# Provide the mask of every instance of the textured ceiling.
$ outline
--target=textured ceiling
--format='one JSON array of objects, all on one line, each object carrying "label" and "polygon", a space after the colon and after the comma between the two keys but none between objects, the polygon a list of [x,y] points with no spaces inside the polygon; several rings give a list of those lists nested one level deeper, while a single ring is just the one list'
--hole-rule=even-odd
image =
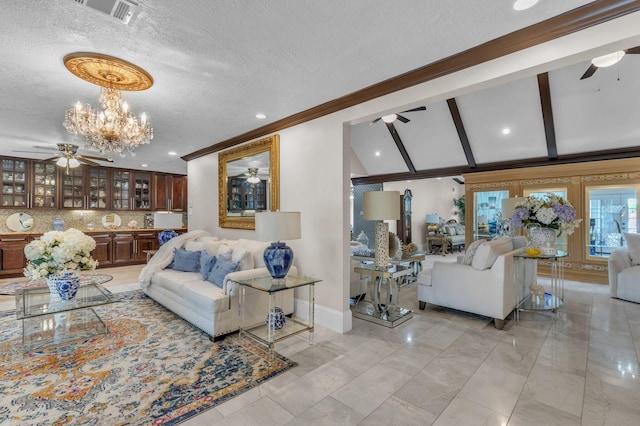
[{"label": "textured ceiling", "polygon": [[[44,158],[50,154],[18,153],[14,150],[33,150],[33,146],[62,142],[84,144],[81,138],[69,136],[62,126],[64,111],[78,100],[97,104],[98,88],[73,76],[63,67],[62,58],[69,53],[83,51],[102,53],[125,59],[149,71],[156,83],[148,91],[123,94],[135,113],[146,112],[155,129],[153,144],[139,148],[137,158],[114,158],[114,167],[140,168],[142,161],[154,170],[186,173],[186,164],[178,158],[194,151],[427,64],[591,2],[584,0],[543,1],[526,12],[514,12],[509,1],[471,2],[467,0],[405,0],[396,4],[379,0],[331,0],[215,1],[140,1],[140,8],[129,26],[71,0],[49,2],[12,2],[4,6],[0,19],[0,74],[0,154]],[[450,138],[454,128],[433,114],[448,114],[435,104],[425,113],[415,112],[434,124],[420,139]],[[459,158],[460,149],[453,145],[440,151],[441,155]],[[462,111],[483,100],[470,95],[460,105]],[[419,158],[418,167],[430,167],[435,160]],[[268,117],[261,122],[253,116],[260,111]],[[178,157],[168,157],[168,150],[177,151]],[[498,111],[510,108],[503,104]],[[484,156],[480,146],[477,155]]]}]

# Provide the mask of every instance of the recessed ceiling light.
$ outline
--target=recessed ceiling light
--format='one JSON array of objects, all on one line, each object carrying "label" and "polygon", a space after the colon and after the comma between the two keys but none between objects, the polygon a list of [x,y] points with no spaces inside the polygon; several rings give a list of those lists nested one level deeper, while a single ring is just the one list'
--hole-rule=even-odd
[{"label": "recessed ceiling light", "polygon": [[516,0],[513,5],[513,8],[518,11],[520,11],[528,9],[534,6],[534,5],[538,3],[538,0]]},{"label": "recessed ceiling light", "polygon": [[174,151],[170,151],[169,150],[168,155],[174,156],[178,154]]},{"label": "recessed ceiling light", "polygon": [[262,113],[258,113],[254,116],[258,119],[265,119],[266,117],[266,115]]},{"label": "recessed ceiling light", "polygon": [[144,163],[139,166],[143,167],[148,167],[148,164]]},{"label": "recessed ceiling light", "polygon": [[511,129],[509,128],[503,128],[502,130],[502,134],[507,135],[511,133]]},{"label": "recessed ceiling light", "polygon": [[380,156],[381,155],[380,151],[376,151],[375,154],[375,156]]}]

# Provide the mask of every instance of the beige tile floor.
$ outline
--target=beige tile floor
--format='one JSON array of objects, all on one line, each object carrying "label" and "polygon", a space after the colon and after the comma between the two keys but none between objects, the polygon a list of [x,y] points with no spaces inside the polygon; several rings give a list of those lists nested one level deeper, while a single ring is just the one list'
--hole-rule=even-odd
[{"label": "beige tile floor", "polygon": [[[431,311],[421,312],[394,330],[354,318],[352,332],[341,334],[316,326],[315,345],[309,346],[305,335],[277,343],[278,352],[298,362],[299,366],[183,424],[188,425],[424,425],[640,425],[640,305],[609,298],[606,286],[567,281],[564,308],[556,315],[523,313],[520,322],[508,321],[503,331],[499,331],[486,321],[450,312]],[[126,291],[136,279],[140,266],[100,270],[115,276],[107,286],[117,291]],[[401,289],[401,304],[417,311],[416,288],[414,284]],[[13,309],[13,297],[0,297],[0,309]]]}]

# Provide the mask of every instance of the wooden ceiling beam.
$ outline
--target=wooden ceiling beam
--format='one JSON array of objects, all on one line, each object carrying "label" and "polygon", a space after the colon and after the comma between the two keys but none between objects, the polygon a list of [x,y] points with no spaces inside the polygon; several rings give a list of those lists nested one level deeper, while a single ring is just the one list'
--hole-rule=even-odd
[{"label": "wooden ceiling beam", "polygon": [[556,160],[558,155],[552,106],[549,78],[548,73],[542,73],[537,76],[541,107],[544,126],[548,157],[549,160]]},{"label": "wooden ceiling beam", "polygon": [[385,122],[386,126],[390,133],[408,169],[410,174],[415,174],[416,170],[412,162],[401,139],[393,122],[389,123]]},{"label": "wooden ceiling beam", "polygon": [[201,149],[180,158],[188,161],[238,145],[321,117],[397,91],[411,87],[482,63],[568,35],[640,10],[640,2],[636,0],[598,0],[549,19],[479,45],[462,52],[365,88],[242,134]]},{"label": "wooden ceiling beam", "polygon": [[447,102],[451,116],[454,122],[467,162],[469,168],[476,168],[476,163],[463,122],[455,98],[450,98],[452,99],[447,99]]},{"label": "wooden ceiling beam", "polygon": [[570,164],[594,161],[599,161],[640,157],[640,146],[634,147],[597,151],[560,156],[555,160],[552,161],[545,157],[481,164],[473,168],[466,166],[456,166],[443,168],[418,171],[414,174],[404,173],[395,173],[355,178],[350,179],[353,185],[371,184],[407,180],[411,180],[455,176],[469,173],[506,170],[530,167],[537,167],[561,164]]}]

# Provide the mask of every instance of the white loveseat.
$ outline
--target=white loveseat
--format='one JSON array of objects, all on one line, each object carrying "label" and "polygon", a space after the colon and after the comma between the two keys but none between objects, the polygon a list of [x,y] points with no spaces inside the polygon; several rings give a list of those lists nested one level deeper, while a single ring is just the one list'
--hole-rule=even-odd
[{"label": "white loveseat", "polygon": [[608,259],[608,266],[609,286],[610,296],[616,298],[630,301],[640,303],[640,265],[633,261],[628,247],[622,247],[612,251]]},{"label": "white loveseat", "polygon": [[[419,309],[425,309],[427,303],[446,307],[493,318],[496,328],[503,329],[504,319],[514,310],[516,302],[516,290],[514,284],[514,255],[523,251],[526,241],[519,237],[502,244],[491,242],[481,249],[476,245],[471,245],[466,254],[458,257],[458,262],[434,262],[433,269],[425,269],[417,275]],[[536,262],[525,262],[525,286],[529,286],[535,277],[536,269]],[[472,264],[463,264],[469,257],[473,257]],[[484,250],[491,245],[496,246],[489,250]],[[477,248],[477,253],[468,253]],[[482,254],[482,259],[475,258]]]},{"label": "white loveseat", "polygon": [[[232,281],[270,275],[264,264],[263,253],[268,243],[252,240],[241,239],[237,240],[219,240],[202,231],[192,231],[173,239],[161,247],[141,272],[139,280],[145,294],[214,338],[222,337],[239,329],[239,286]],[[200,272],[184,272],[166,268],[171,263],[173,250],[181,247],[191,251],[206,250],[214,256],[230,248],[236,253],[249,252],[251,256],[245,256],[240,262],[241,270],[226,274],[222,289],[209,281],[203,280]],[[246,289],[245,324],[257,324],[266,320],[269,305],[268,294],[258,290]],[[277,292],[277,305],[287,314],[293,313],[293,290]],[[298,273],[294,265],[290,271],[291,275]]]}]

